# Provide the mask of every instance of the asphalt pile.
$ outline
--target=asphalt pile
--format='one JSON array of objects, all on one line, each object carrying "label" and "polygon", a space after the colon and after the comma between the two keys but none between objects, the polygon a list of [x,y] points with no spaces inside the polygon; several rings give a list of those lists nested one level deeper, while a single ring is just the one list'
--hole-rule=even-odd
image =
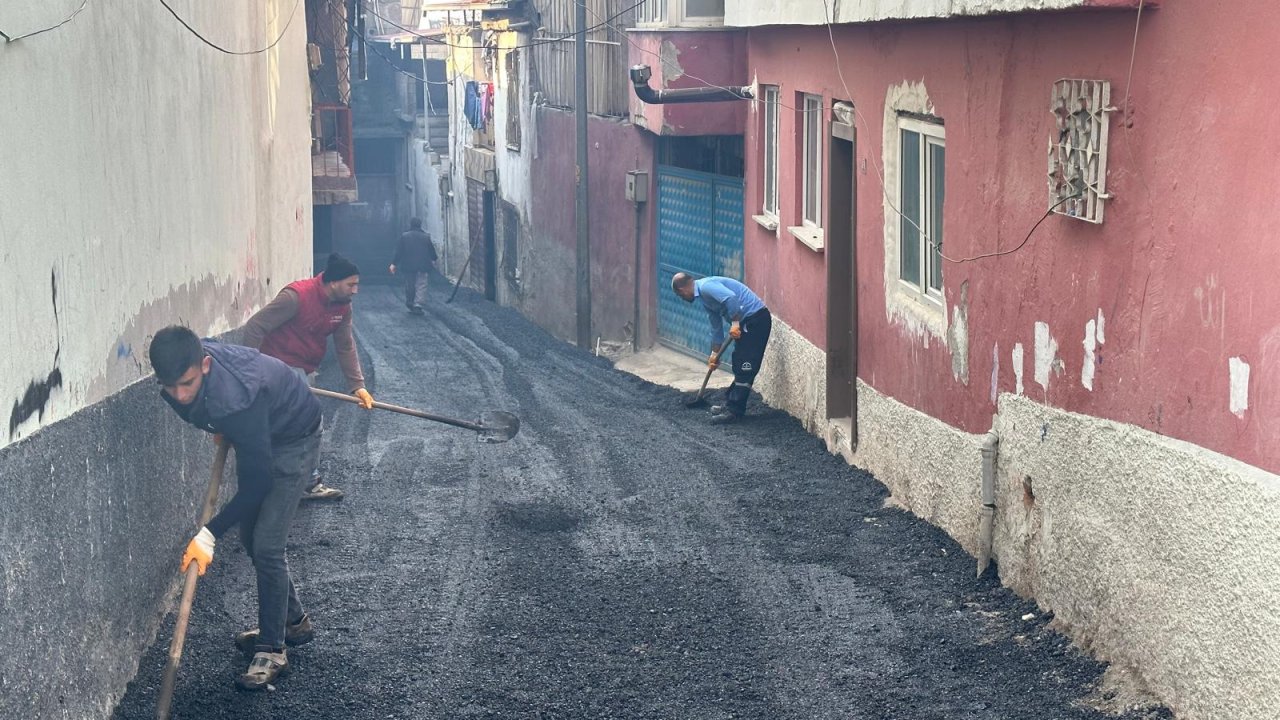
[{"label": "asphalt pile", "polygon": [[[615,371],[608,362],[560,342],[515,313],[465,291],[446,306],[446,287],[435,287],[422,317],[407,314],[392,288],[368,287],[357,300],[356,324],[371,390],[379,400],[466,418],[488,409],[511,410],[521,416],[521,433],[508,444],[482,445],[467,431],[329,401],[321,464],[326,482],[348,491],[344,502],[303,506],[290,537],[290,565],[318,632],[314,643],[290,651],[294,671],[270,692],[238,693],[232,680],[247,664],[231,641],[256,615],[252,567],[233,536],[220,543],[214,565],[200,584],[174,700],[174,718],[719,718],[1025,720],[1098,719],[1102,669],[1047,626],[1051,618],[988,578],[973,580],[974,561],[941,531],[885,504],[886,491],[874,478],[831,455],[792,418],[753,399],[745,423],[710,427],[706,411],[682,407],[688,396]],[[169,617],[114,715],[119,720],[152,717],[172,625]],[[341,376],[331,362],[322,369],[320,386],[339,388]],[[1159,708],[1128,713],[1128,719],[1171,717]]]}]

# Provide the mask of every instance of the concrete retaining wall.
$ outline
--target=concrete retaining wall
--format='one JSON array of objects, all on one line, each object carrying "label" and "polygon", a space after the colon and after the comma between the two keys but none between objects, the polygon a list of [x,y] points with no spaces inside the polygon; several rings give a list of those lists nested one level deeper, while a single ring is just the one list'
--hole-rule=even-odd
[{"label": "concrete retaining wall", "polygon": [[[993,426],[1001,436],[997,473],[997,511],[994,552],[1002,582],[1055,614],[1056,626],[1093,655],[1112,664],[1112,677],[1123,678],[1129,691],[1153,695],[1186,720],[1271,720],[1280,708],[1280,688],[1272,681],[1280,672],[1280,547],[1280,477],[1214,452],[1133,426],[1055,409],[1016,394],[1001,394]],[[908,510],[949,532],[969,553],[977,550],[981,435],[963,432],[858,382],[859,443],[851,448],[848,421],[824,419],[825,354],[775,317],[774,334],[756,387],[769,403],[796,416],[850,462],[871,471]]]},{"label": "concrete retaining wall", "polygon": [[0,718],[107,718],[135,671],[143,649],[154,639],[163,608],[174,594],[182,549],[192,533],[208,481],[213,449],[209,436],[184,425],[158,396],[154,383],[143,380],[104,401],[0,451],[0,635],[5,638],[6,652],[0,654]]},{"label": "concrete retaining wall", "polygon": [[[284,36],[271,51],[239,57],[217,53],[186,30],[157,3],[90,3],[62,28],[0,45],[0,96],[10,99],[0,117],[0,262],[6,272],[0,298],[0,401],[9,421],[0,438],[0,631],[7,649],[0,657],[0,718],[89,718],[106,716],[132,676],[142,647],[150,641],[176,582],[179,553],[193,532],[213,450],[206,436],[180,426],[148,377],[146,346],[157,328],[180,321],[207,335],[236,327],[289,281],[310,274],[312,218],[305,8],[288,0],[227,0],[217,3],[184,3],[176,9],[213,42],[237,50],[261,48]],[[79,2],[0,3],[0,29],[13,37],[54,25],[75,10]]]}]

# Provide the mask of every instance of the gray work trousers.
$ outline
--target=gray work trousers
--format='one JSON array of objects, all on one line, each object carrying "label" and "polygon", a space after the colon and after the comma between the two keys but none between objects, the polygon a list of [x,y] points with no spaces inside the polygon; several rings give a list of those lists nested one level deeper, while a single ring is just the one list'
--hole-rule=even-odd
[{"label": "gray work trousers", "polygon": [[286,623],[295,624],[302,619],[304,612],[291,579],[286,554],[287,538],[293,517],[305,488],[309,486],[318,456],[321,431],[319,426],[313,433],[296,441],[272,446],[272,488],[257,510],[243,520],[240,526],[241,539],[254,565],[257,578],[259,616],[257,649],[275,651],[284,647]]},{"label": "gray work trousers", "polygon": [[426,302],[428,286],[428,272],[402,272],[406,302],[406,306],[410,308],[419,307]]}]

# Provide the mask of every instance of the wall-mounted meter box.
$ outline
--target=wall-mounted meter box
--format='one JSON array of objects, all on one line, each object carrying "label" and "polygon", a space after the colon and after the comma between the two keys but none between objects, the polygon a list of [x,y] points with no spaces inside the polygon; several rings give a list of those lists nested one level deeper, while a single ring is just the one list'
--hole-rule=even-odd
[{"label": "wall-mounted meter box", "polygon": [[648,201],[649,180],[647,171],[634,170],[627,172],[626,183],[626,199],[633,202],[639,203],[643,203]]}]

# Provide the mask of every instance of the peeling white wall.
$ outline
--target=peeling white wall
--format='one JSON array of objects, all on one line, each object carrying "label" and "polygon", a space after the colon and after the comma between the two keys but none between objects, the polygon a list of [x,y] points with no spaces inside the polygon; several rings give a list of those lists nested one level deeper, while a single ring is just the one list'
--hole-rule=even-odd
[{"label": "peeling white wall", "polygon": [[[183,321],[201,333],[217,333],[237,326],[284,284],[309,272],[311,260],[311,193],[305,15],[300,6],[281,43],[266,53],[236,58],[202,45],[157,3],[90,3],[70,23],[53,31],[0,46],[0,97],[7,98],[0,120],[0,261],[7,279],[0,293],[0,324],[8,350],[0,354],[0,405],[7,420],[33,387],[59,370],[62,385],[52,388],[42,412],[0,433],[0,447],[110,395],[147,374],[146,344],[156,328]],[[280,35],[295,4],[290,0],[230,0],[182,5],[183,17],[216,42],[238,49],[264,47]],[[80,3],[61,1],[0,4],[0,29],[13,36],[57,23]]]},{"label": "peeling white wall", "polygon": [[725,25],[743,27],[792,24],[811,25],[832,22],[846,23],[891,20],[941,18],[956,16],[973,16],[997,13],[1045,11],[1087,7],[1090,0],[824,0],[808,0],[729,0],[725,10]]},{"label": "peeling white wall", "polygon": [[[1129,425],[1063,411],[1025,397],[1004,392],[992,424],[1001,437],[997,465],[997,515],[994,552],[1002,582],[1055,614],[1055,625],[1093,655],[1112,664],[1112,673],[1129,693],[1152,695],[1170,706],[1181,720],[1275,720],[1280,696],[1280,588],[1280,477],[1214,452]],[[825,354],[778,318],[756,387],[768,403],[792,414],[846,460],[873,473],[905,508],[945,530],[972,554],[978,547],[981,436],[962,431],[857,382],[860,441],[853,448],[847,421],[825,419]],[[1050,374],[1060,359],[1048,326],[1037,333],[1037,371]],[[1247,390],[1247,365],[1235,358],[1233,393]],[[1011,357],[1020,386],[1024,349],[1015,344]],[[1095,340],[1106,341],[1102,316],[1093,320]]]}]

